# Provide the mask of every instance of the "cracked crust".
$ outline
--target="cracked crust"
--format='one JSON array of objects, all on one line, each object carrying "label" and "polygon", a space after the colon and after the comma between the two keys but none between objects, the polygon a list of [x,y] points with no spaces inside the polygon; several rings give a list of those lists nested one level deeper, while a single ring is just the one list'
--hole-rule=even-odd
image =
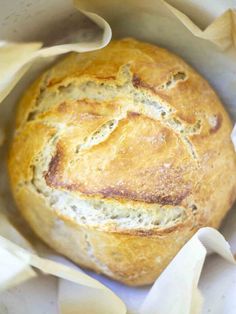
[{"label": "cracked crust", "polygon": [[99,51],[81,54],[72,54],[42,75],[26,92],[18,108],[16,130],[10,153],[8,165],[12,188],[17,205],[26,219],[38,235],[48,244],[77,263],[130,285],[140,285],[152,283],[186,241],[202,226],[218,226],[236,198],[236,158],[230,138],[232,126],[228,116],[215,93],[204,79],[179,58],[164,49],[131,39],[124,39],[110,43],[107,47]]}]

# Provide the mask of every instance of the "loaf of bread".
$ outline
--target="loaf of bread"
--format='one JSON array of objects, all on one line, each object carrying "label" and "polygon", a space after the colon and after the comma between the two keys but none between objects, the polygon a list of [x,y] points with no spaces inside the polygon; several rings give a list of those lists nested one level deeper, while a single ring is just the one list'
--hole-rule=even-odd
[{"label": "loaf of bread", "polygon": [[236,158],[230,138],[232,127],[229,117],[216,94],[205,80],[180,58],[164,49],[132,39],[121,39],[113,42],[99,51],[80,54],[71,54],[40,76],[26,92],[19,104],[16,121],[16,128],[9,155],[8,163],[11,186],[17,206],[36,234],[54,249],[80,265],[130,285],[142,285],[152,283],[186,242],[200,227],[212,226],[217,228],[235,200],[236,192]]}]

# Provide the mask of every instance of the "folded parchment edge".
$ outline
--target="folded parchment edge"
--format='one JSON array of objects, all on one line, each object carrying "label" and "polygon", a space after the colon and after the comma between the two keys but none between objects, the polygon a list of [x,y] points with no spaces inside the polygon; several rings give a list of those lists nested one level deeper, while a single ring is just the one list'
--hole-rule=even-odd
[{"label": "folded parchment edge", "polygon": [[[187,314],[200,313],[203,301],[203,298],[198,286],[199,281],[203,266],[208,252],[211,253],[216,253],[226,260],[231,263],[236,264],[234,257],[230,249],[230,246],[221,233],[215,229],[210,227],[205,227],[198,230],[195,234],[184,246],[177,254],[153,285],[142,305],[140,312],[140,314]],[[168,287],[171,287],[172,290],[176,288],[176,295],[174,295],[172,301],[166,293]],[[184,285],[186,289],[178,292],[179,284],[179,280],[181,280],[181,285]],[[182,305],[180,300],[187,299],[191,302],[185,304],[185,309]],[[156,312],[152,311],[157,308]]]},{"label": "folded parchment edge", "polygon": [[236,11],[232,9],[227,10],[213,21],[212,23],[205,28],[205,30],[201,30],[189,17],[179,10],[165,1],[161,0],[162,2],[177,19],[195,36],[201,39],[207,40],[218,46],[221,50],[225,50],[233,45],[236,49]]}]

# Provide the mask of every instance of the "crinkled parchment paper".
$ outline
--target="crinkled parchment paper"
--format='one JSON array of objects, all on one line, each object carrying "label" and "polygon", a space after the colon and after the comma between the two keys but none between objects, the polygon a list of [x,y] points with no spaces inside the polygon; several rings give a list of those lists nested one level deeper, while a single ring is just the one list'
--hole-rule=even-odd
[{"label": "crinkled parchment paper", "polygon": [[[9,138],[9,132],[12,121],[13,106],[22,91],[33,78],[58,55],[71,51],[82,52],[99,49],[108,44],[111,38],[110,24],[115,37],[131,36],[167,47],[184,58],[206,77],[219,93],[232,117],[236,120],[236,14],[231,1],[220,1],[212,8],[213,1],[187,1],[172,0],[168,2],[157,0],[138,1],[128,0],[124,3],[117,0],[108,1],[103,0],[75,1],[75,8],[90,19],[97,25],[98,35],[84,40],[78,36],[80,29],[74,29],[75,34],[69,34],[64,43],[60,38],[54,46],[44,46],[44,42],[37,40],[25,43],[8,42],[6,37],[0,44],[0,144],[4,144],[1,152],[0,201],[0,291],[0,313],[16,313],[16,308],[12,305],[8,308],[11,293],[16,296],[15,286],[22,286],[32,297],[28,295],[27,306],[21,304],[23,313],[33,313],[42,313],[36,304],[40,295],[51,294],[58,303],[58,307],[51,305],[47,307],[47,312],[67,314],[119,314],[128,313],[151,314],[195,314],[199,313],[230,314],[236,313],[236,270],[234,258],[229,245],[219,232],[211,228],[201,228],[181,250],[157,280],[152,287],[130,288],[102,276],[88,271],[84,272],[72,263],[50,251],[42,245],[34,241],[29,242],[26,238],[31,238],[15,209],[9,194],[9,190],[4,163],[6,143]],[[233,209],[228,216],[221,230],[231,245],[234,254],[236,250],[236,213]],[[50,2],[55,8],[48,15],[67,6],[65,0]],[[236,148],[236,128],[233,129],[232,139]],[[54,278],[42,277],[42,273],[60,278],[57,283]],[[207,252],[219,254],[206,258]],[[44,289],[36,289],[37,285],[45,285]],[[41,2],[46,10],[47,0]],[[27,285],[31,283],[31,291]],[[26,33],[26,23],[23,28]],[[28,283],[22,283],[29,279]],[[19,307],[17,312],[21,313]]]}]

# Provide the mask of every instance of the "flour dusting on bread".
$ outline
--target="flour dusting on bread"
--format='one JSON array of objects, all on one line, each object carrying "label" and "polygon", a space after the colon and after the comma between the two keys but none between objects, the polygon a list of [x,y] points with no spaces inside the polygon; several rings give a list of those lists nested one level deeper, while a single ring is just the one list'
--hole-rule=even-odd
[{"label": "flour dusting on bread", "polygon": [[202,226],[218,226],[236,198],[236,157],[230,137],[232,124],[218,97],[206,81],[180,58],[164,49],[132,39],[123,39],[112,42],[102,50],[81,54],[71,54],[40,76],[26,92],[19,105],[16,120],[16,127],[8,162],[12,190],[19,209],[34,230],[46,243],[78,264],[130,285],[141,285],[153,282],[188,239]]}]

